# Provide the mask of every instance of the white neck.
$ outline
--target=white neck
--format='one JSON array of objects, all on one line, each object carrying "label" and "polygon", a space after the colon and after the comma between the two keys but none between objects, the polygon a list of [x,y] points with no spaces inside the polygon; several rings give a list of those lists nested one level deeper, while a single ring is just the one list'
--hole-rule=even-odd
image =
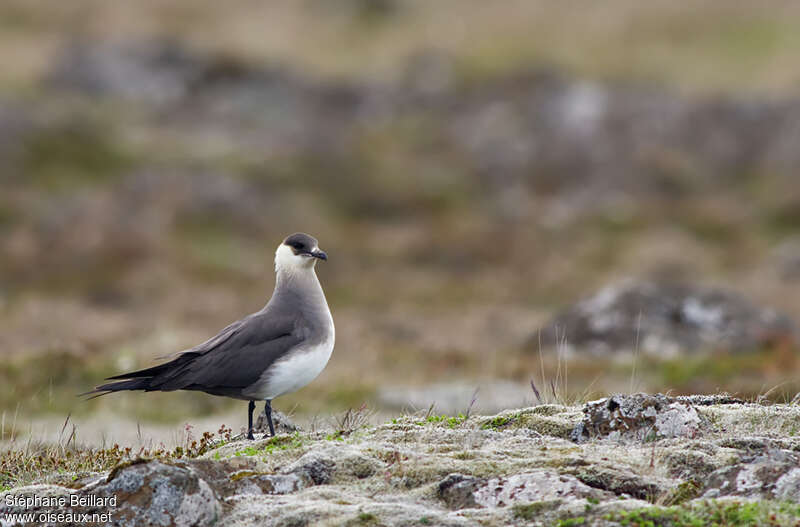
[{"label": "white neck", "polygon": [[275,258],[276,278],[275,289],[268,305],[283,299],[293,298],[296,305],[312,314],[332,323],[330,313],[324,293],[315,271],[315,258],[308,258],[296,255],[289,246],[282,245],[277,249]]},{"label": "white neck", "polygon": [[289,281],[314,282],[318,282],[315,271],[315,267],[316,259],[304,257],[294,254],[291,248],[282,243],[277,249],[275,255],[275,265],[276,279],[278,283],[284,283]]}]

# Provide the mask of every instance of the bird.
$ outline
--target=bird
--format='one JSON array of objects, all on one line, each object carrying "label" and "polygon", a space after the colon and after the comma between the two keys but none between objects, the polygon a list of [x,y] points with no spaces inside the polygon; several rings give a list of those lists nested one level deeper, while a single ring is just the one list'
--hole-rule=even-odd
[{"label": "bird", "polygon": [[335,326],[325,295],[315,271],[316,262],[329,258],[319,247],[317,239],[305,233],[294,233],[283,239],[275,253],[275,286],[271,298],[262,309],[230,324],[213,337],[194,347],[178,353],[176,358],[160,365],[107,378],[108,382],[80,395],[96,397],[119,391],[162,391],[191,390],[248,401],[248,439],[253,440],[253,413],[256,401],[265,401],[265,411],[271,436],[275,435],[272,413],[272,400],[282,395],[296,391],[313,381],[324,369],[332,354],[335,341]]}]

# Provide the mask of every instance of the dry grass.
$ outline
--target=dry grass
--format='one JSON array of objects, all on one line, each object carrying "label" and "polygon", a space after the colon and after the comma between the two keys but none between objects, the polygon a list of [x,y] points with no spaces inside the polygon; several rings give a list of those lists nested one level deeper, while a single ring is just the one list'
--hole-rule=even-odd
[{"label": "dry grass", "polygon": [[642,3],[629,0],[590,4],[512,1],[499,4],[473,0],[457,2],[388,1],[384,10],[370,8],[371,1],[347,0],[330,3],[313,1],[283,1],[258,4],[241,0],[222,4],[208,1],[158,0],[130,5],[87,0],[58,4],[15,0],[3,3],[0,19],[6,20],[0,32],[5,67],[2,84],[25,84],[44,70],[51,55],[76,35],[120,38],[163,36],[188,40],[198,47],[257,60],[272,60],[295,65],[298,69],[334,76],[385,78],[395,76],[401,70],[398,66],[422,51],[434,50],[453,55],[469,74],[482,76],[518,69],[521,65],[550,64],[588,77],[637,79],[702,91],[756,91],[787,94],[797,86],[800,75],[793,66],[800,47],[800,9],[794,2],[772,2],[768,7],[754,0],[733,3],[703,2],[686,6],[664,1]]},{"label": "dry grass", "polygon": [[139,437],[139,447],[114,445],[87,446],[77,442],[77,426],[67,416],[57,442],[47,442],[36,440],[30,436],[21,442],[16,430],[12,428],[7,435],[0,438],[9,440],[0,447],[0,489],[26,485],[34,482],[59,484],[67,486],[82,485],[81,479],[113,468],[121,464],[132,463],[144,458],[174,459],[195,458],[220,445],[233,440],[232,430],[222,425],[217,433],[205,432],[196,439],[189,424],[185,427],[183,435],[171,449],[162,444],[154,445],[154,441]]}]

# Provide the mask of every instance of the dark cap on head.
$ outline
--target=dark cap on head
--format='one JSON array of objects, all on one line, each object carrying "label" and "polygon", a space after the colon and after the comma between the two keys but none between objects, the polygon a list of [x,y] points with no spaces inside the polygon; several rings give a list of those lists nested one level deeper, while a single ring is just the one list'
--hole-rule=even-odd
[{"label": "dark cap on head", "polygon": [[290,246],[295,254],[312,256],[323,260],[327,260],[327,254],[318,249],[318,242],[316,238],[304,233],[294,233],[286,238],[283,243],[285,245]]}]

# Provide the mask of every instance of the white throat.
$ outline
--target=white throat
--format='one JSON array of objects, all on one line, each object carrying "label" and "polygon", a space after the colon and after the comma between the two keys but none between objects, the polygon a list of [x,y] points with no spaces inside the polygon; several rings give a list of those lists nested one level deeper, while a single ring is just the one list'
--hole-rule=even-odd
[{"label": "white throat", "polygon": [[275,255],[275,271],[278,276],[283,275],[294,276],[308,274],[314,275],[314,266],[317,259],[296,255],[289,246],[282,244],[278,246]]}]

